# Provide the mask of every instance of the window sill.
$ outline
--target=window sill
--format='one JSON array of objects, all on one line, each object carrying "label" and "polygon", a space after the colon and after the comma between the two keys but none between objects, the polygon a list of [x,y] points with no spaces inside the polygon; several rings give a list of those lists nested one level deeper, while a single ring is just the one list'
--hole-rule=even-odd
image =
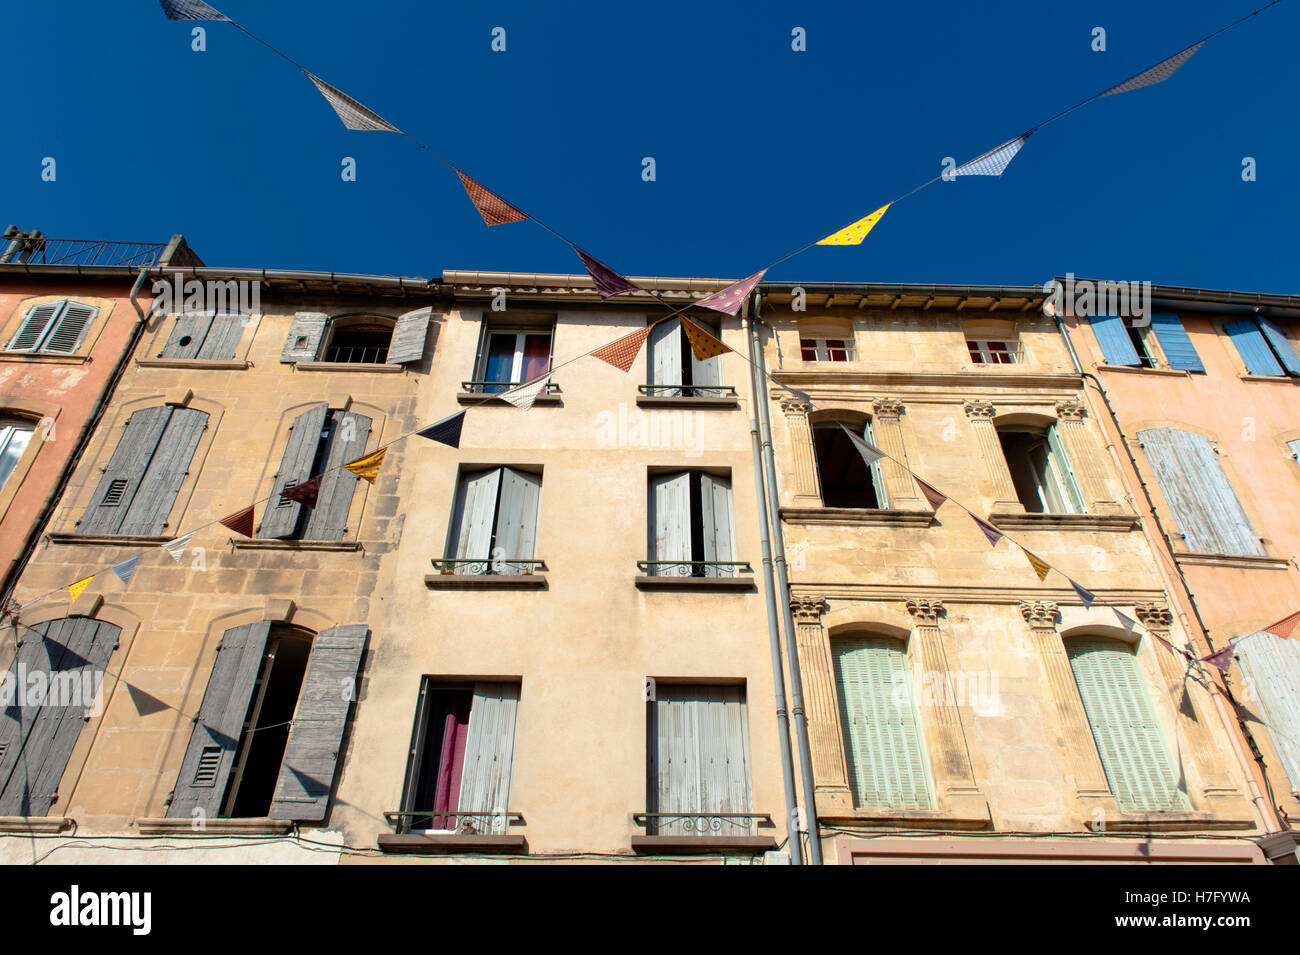
[{"label": "window sill", "polygon": [[491,574],[475,575],[469,574],[429,574],[424,577],[426,586],[430,589],[531,589],[544,590],[549,588],[546,574],[495,575]]},{"label": "window sill", "polygon": [[988,517],[988,521],[999,529],[1012,530],[1069,530],[1126,532],[1140,527],[1140,520],[1136,514],[1066,514],[993,512]]},{"label": "window sill", "polygon": [[[501,405],[510,406],[510,403],[503,400],[498,393],[489,394],[478,392],[458,392],[457,398],[458,403],[465,405]],[[539,394],[533,401],[534,406],[558,406],[562,404],[562,395],[557,394]]]},{"label": "window sill", "polygon": [[804,508],[782,507],[779,514],[785,522],[793,524],[828,524],[865,526],[876,525],[929,527],[933,522],[934,511],[909,511],[893,509],[841,508]]},{"label": "window sill", "polygon": [[285,835],[291,832],[294,824],[288,820],[265,818],[209,818],[204,820],[201,829],[194,829],[194,820],[189,818],[137,818],[134,825],[142,835],[174,836],[187,836],[203,838],[243,835]]},{"label": "window sill", "polygon": [[276,539],[242,539],[228,538],[229,542],[234,550],[268,550],[354,552],[363,550],[363,545],[358,541],[323,541]]},{"label": "window sill", "polygon": [[1096,363],[1093,367],[1097,370],[1101,371],[1154,376],[1179,377],[1191,377],[1190,370],[1166,368],[1149,368],[1138,366],[1111,365],[1103,363]]},{"label": "window sill", "polygon": [[635,586],[642,590],[669,590],[731,592],[746,592],[755,590],[754,580],[749,577],[702,577],[680,576],[659,576],[639,575],[635,577]]},{"label": "window sill", "polygon": [[135,358],[135,364],[140,367],[157,368],[192,369],[233,370],[245,370],[251,367],[251,363],[247,361],[233,360],[214,360],[163,358]]},{"label": "window sill", "polygon": [[378,837],[377,843],[380,850],[387,853],[495,853],[524,854],[528,852],[526,838],[522,835],[471,835],[385,834]]},{"label": "window sill", "polygon": [[9,834],[22,834],[39,835],[56,834],[73,827],[74,823],[72,819],[64,817],[44,817],[0,816],[0,833]]},{"label": "window sill", "polygon": [[834,826],[845,827],[953,830],[975,830],[991,828],[992,824],[991,815],[986,803],[982,801],[981,807],[961,811],[956,808],[925,810],[900,810],[861,808],[845,814],[818,815],[818,821]]},{"label": "window sill", "polygon": [[739,399],[735,397],[660,396],[639,395],[636,400],[637,406],[641,408],[688,409],[735,409],[740,407]]},{"label": "window sill", "polygon": [[171,535],[155,536],[141,535],[99,535],[68,533],[49,533],[46,538],[50,544],[77,544],[131,546],[159,546],[177,538]]},{"label": "window sill", "polygon": [[90,355],[45,354],[41,353],[17,352],[4,351],[0,353],[0,359],[8,361],[27,361],[36,363],[59,364],[83,364],[90,361]]},{"label": "window sill", "polygon": [[1297,378],[1287,375],[1278,376],[1266,375],[1243,374],[1238,376],[1242,381],[1250,382],[1252,381],[1269,382],[1295,382]]},{"label": "window sill", "polygon": [[776,839],[766,836],[632,836],[631,849],[638,854],[657,855],[737,854],[758,854],[776,849]]},{"label": "window sill", "polygon": [[1195,553],[1174,551],[1174,557],[1180,563],[1195,565],[1229,567],[1242,569],[1288,570],[1291,562],[1286,558],[1277,557]]},{"label": "window sill", "polygon": [[406,370],[402,364],[372,363],[315,362],[294,362],[294,370],[312,372],[352,372],[401,374]]},{"label": "window sill", "polygon": [[[1255,822],[1248,818],[1223,817],[1214,813],[1201,811],[1176,810],[1143,812],[1133,811],[1122,811],[1106,818],[1105,824],[1107,831],[1157,831],[1254,829]],[[1091,819],[1085,821],[1085,825],[1091,825]]]}]

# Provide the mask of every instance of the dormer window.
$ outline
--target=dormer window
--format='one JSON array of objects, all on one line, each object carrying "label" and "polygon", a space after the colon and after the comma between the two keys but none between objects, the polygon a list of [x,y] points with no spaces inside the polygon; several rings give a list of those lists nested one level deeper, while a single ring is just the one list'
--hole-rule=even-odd
[{"label": "dormer window", "polygon": [[999,319],[974,319],[961,323],[971,362],[978,365],[994,365],[1017,364],[1024,360],[1015,322]]}]

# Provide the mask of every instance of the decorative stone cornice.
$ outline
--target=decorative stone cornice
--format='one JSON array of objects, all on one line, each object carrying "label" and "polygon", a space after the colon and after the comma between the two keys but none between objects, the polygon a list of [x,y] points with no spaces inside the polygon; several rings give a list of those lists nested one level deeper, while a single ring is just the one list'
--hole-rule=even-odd
[{"label": "decorative stone cornice", "polygon": [[916,618],[919,624],[937,624],[937,620],[943,613],[943,605],[941,600],[926,598],[910,598],[905,602],[906,608],[911,615]]},{"label": "decorative stone cornice", "polygon": [[790,608],[796,620],[801,622],[812,623],[818,622],[829,606],[824,598],[816,596],[793,596],[790,601]]},{"label": "decorative stone cornice", "polygon": [[1166,607],[1152,603],[1135,605],[1135,612],[1142,625],[1149,630],[1156,630],[1167,631],[1171,628],[1173,620],[1173,613]]},{"label": "decorative stone cornice", "polygon": [[1018,605],[1022,616],[1031,627],[1049,629],[1054,629],[1060,617],[1058,605],[1053,602],[1034,600],[1024,600]]},{"label": "decorative stone cornice", "polygon": [[963,409],[968,416],[972,418],[986,418],[991,419],[995,414],[995,408],[990,402],[982,400],[972,399],[963,402]]},{"label": "decorative stone cornice", "polygon": [[1064,419],[1082,420],[1086,413],[1086,407],[1079,401],[1072,399],[1058,400],[1055,404],[1055,409],[1059,418]]},{"label": "decorative stone cornice", "polygon": [[780,405],[782,412],[789,416],[798,416],[807,414],[810,407],[809,403],[799,398],[787,395],[780,398]]},{"label": "decorative stone cornice", "polygon": [[879,398],[874,401],[872,406],[875,415],[883,417],[900,417],[906,410],[900,399],[894,398]]}]

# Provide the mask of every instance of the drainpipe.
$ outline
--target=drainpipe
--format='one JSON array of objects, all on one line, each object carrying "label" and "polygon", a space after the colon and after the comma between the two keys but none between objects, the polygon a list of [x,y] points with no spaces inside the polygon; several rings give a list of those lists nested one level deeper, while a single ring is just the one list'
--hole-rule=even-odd
[{"label": "drainpipe", "polygon": [[[777,607],[769,535],[769,527],[762,469],[759,431],[756,419],[752,417],[749,421],[759,524],[764,588],[767,608],[768,630],[773,676],[784,794],[786,809],[786,826],[792,865],[804,865],[801,839],[797,824],[799,818],[797,797],[794,780],[784,676],[781,657]],[[749,367],[751,401],[757,406],[760,392],[753,363]],[[742,328],[748,337],[750,325],[747,307],[742,317]]]},{"label": "drainpipe", "polygon": [[754,396],[761,436],[766,479],[768,519],[772,530],[776,573],[786,638],[786,653],[789,664],[792,705],[804,798],[808,808],[806,821],[810,841],[809,850],[810,864],[822,865],[822,856],[815,798],[815,792],[796,633],[790,603],[791,597],[779,511],[779,487],[775,470],[771,431],[766,396],[766,373],[758,326],[762,300],[761,292],[756,289],[753,293],[752,320],[750,326],[749,348],[752,373],[759,385]]},{"label": "drainpipe", "polygon": [[[1043,312],[1054,319],[1057,329],[1065,344],[1075,371],[1083,378],[1091,380],[1109,415],[1147,504],[1147,511],[1155,524],[1178,579],[1179,588],[1184,594],[1209,649],[1209,633],[1171,544],[1169,535],[1165,530],[1117,415],[1099,378],[1083,370],[1060,314],[1053,308],[1049,309],[1050,298],[1044,302]],[[1235,754],[1245,772],[1252,804],[1267,832],[1282,832],[1287,831],[1275,809],[1275,802],[1262,753],[1239,713],[1229,713],[1221,695],[1212,693],[1221,722],[1228,728],[1235,721],[1242,735],[1228,733]],[[1267,800],[1261,791],[1242,742],[1243,737],[1248,742],[1268,794]],[[1225,681],[1224,690],[1237,710],[1236,703]],[[1150,539],[1150,530],[1143,521],[1144,531]],[[1160,572],[1169,580],[1166,569],[1162,567]]]}]

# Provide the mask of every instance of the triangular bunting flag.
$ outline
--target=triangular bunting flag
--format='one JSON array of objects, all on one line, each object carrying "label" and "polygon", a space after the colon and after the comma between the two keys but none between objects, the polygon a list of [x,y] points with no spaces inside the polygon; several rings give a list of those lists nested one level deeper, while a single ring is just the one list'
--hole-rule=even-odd
[{"label": "triangular bunting flag", "polygon": [[971,517],[984,534],[992,546],[996,547],[1004,535],[990,524],[983,520],[972,514]]},{"label": "triangular bunting flag", "polygon": [[518,408],[527,409],[532,407],[538,396],[545,392],[549,384],[549,376],[544,376],[533,381],[522,384],[497,396]]},{"label": "triangular bunting flag", "polygon": [[624,372],[629,372],[632,365],[636,359],[650,331],[650,326],[646,327],[621,338],[595,351],[591,354]]},{"label": "triangular bunting flag", "polygon": [[1229,671],[1235,654],[1234,648],[1230,643],[1214,653],[1204,658],[1202,658],[1203,662],[1207,662],[1218,668],[1225,673]]},{"label": "triangular bunting flag", "polygon": [[386,448],[382,448],[372,453],[354,461],[343,464],[344,468],[371,484],[373,484],[386,455]]},{"label": "triangular bunting flag", "polygon": [[95,575],[92,575],[69,585],[70,601],[75,602],[94,578]]},{"label": "triangular bunting flag", "polygon": [[456,168],[457,174],[468,195],[488,227],[525,220],[529,217]]},{"label": "triangular bunting flag", "polygon": [[304,72],[335,111],[345,127],[351,130],[401,132],[370,110],[313,74],[304,70]]},{"label": "triangular bunting flag", "polygon": [[205,21],[210,20],[231,22],[229,18],[201,0],[159,0],[161,8],[169,20],[176,21]]},{"label": "triangular bunting flag", "polygon": [[116,574],[123,583],[129,585],[140,559],[140,554],[113,565],[110,569]]},{"label": "triangular bunting flag", "polygon": [[1040,581],[1045,581],[1051,569],[1050,565],[1039,557],[1026,549],[1021,548],[1031,566],[1035,571]]},{"label": "triangular bunting flag", "polygon": [[639,290],[638,286],[579,249],[573,245],[573,250],[577,253],[593,280],[599,295],[604,300],[624,292],[635,291]]},{"label": "triangular bunting flag", "polygon": [[183,536],[161,545],[164,550],[177,562],[181,562],[185,551],[190,541],[194,535],[194,531]]},{"label": "triangular bunting flag", "polygon": [[836,422],[840,426],[863,459],[865,465],[869,468],[884,457],[884,453],[869,443],[862,437],[849,430],[842,422]]},{"label": "triangular bunting flag", "polygon": [[810,395],[806,392],[791,386],[780,381],[769,372],[765,372],[768,379],[778,387],[792,395],[812,408],[813,401]]},{"label": "triangular bunting flag", "polygon": [[168,704],[130,683],[126,683],[129,695],[139,716],[148,716],[171,708]]},{"label": "triangular bunting flag", "polygon": [[1185,649],[1177,647],[1167,640],[1156,633],[1149,634],[1167,649],[1184,659],[1189,661],[1193,661],[1193,656]]},{"label": "triangular bunting flag", "polygon": [[705,361],[731,350],[728,346],[683,315],[681,319],[682,328],[689,342],[692,352],[696,361]]},{"label": "triangular bunting flag", "polygon": [[927,500],[936,512],[947,499],[945,495],[923,480],[913,475],[914,479],[919,486]]},{"label": "triangular bunting flag", "polygon": [[878,223],[892,203],[882,207],[833,234],[817,242],[818,245],[859,245],[874,226]]},{"label": "triangular bunting flag", "polygon": [[1296,612],[1269,626],[1263,631],[1284,639],[1289,638],[1296,627],[1300,622],[1300,612]]},{"label": "triangular bunting flag", "polygon": [[254,506],[250,505],[244,509],[221,519],[219,523],[242,536],[252,538],[254,529]]},{"label": "triangular bunting flag", "polygon": [[736,315],[744,301],[766,272],[766,269],[754,274],[710,295],[698,302],[697,306],[704,307],[731,315]]},{"label": "triangular bunting flag", "polygon": [[284,489],[280,496],[282,500],[298,502],[312,508],[316,507],[320,486],[320,477],[314,477],[307,481]]},{"label": "triangular bunting flag", "polygon": [[1116,608],[1112,608],[1117,618],[1123,627],[1126,633],[1131,633],[1137,625],[1137,621],[1129,617]]},{"label": "triangular bunting flag", "polygon": [[416,432],[417,435],[439,442],[458,449],[466,412],[461,411]]},{"label": "triangular bunting flag", "polygon": [[1100,94],[1095,98],[1099,98],[1157,84],[1169,78],[1202,46],[1205,41],[1201,41],[1154,66],[1134,76],[1128,80]]},{"label": "triangular bunting flag", "polygon": [[1070,579],[1070,584],[1082,602],[1086,610],[1090,608],[1095,599],[1095,595],[1084,588],[1072,579]]},{"label": "triangular bunting flag", "polygon": [[951,174],[952,176],[973,175],[987,175],[1000,176],[1027,140],[1035,130],[1031,130],[957,167]]}]

